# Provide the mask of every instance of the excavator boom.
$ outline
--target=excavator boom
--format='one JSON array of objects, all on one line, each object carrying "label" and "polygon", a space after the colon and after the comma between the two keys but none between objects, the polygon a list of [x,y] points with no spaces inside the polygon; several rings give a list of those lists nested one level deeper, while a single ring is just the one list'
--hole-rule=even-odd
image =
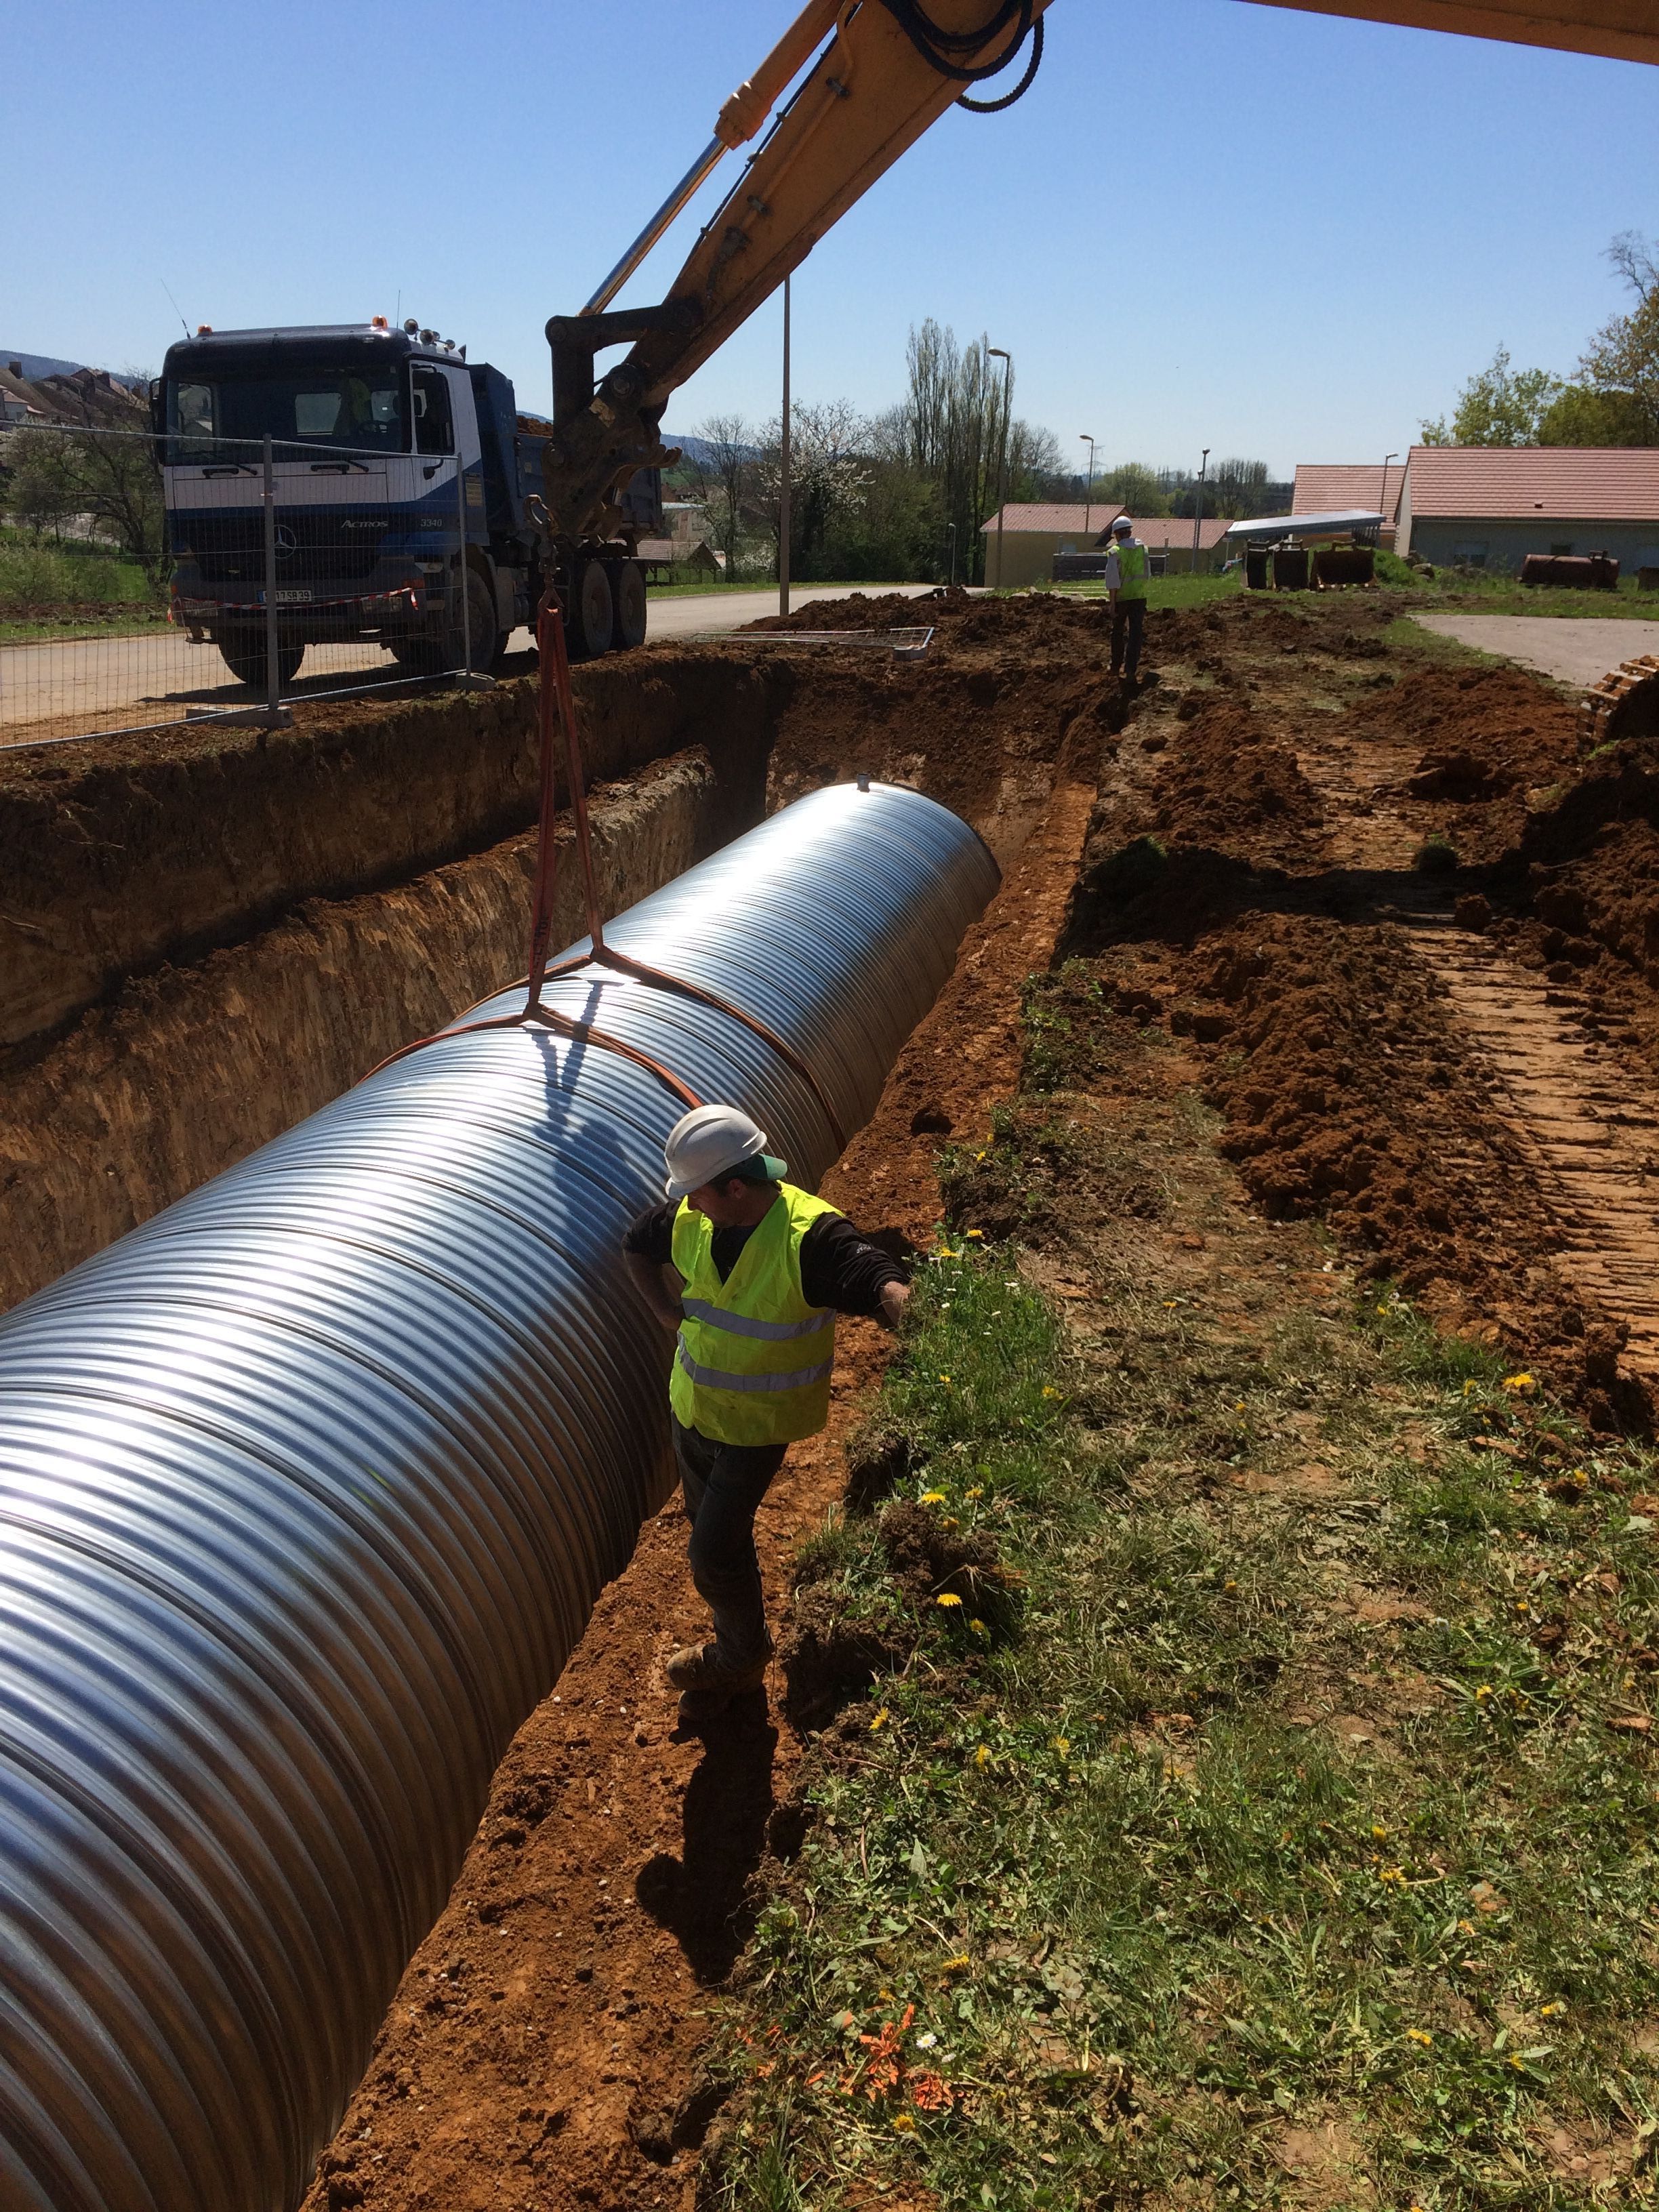
[{"label": "excavator boom", "polygon": [[[658,429],[669,396],[773,293],[829,228],[957,98],[1028,53],[1024,89],[1040,56],[1045,0],[810,0],[756,76],[726,102],[709,145],[580,315],[552,318],[546,327],[554,363],[555,431],[544,467],[550,532],[567,544],[612,535],[619,520],[614,494],[635,469],[663,459]],[[1252,3],[1659,63],[1659,0],[1255,0]],[[661,304],[620,313],[605,312],[623,283],[724,154],[757,134],[775,102],[804,69],[806,72],[734,187],[710,219]],[[620,343],[632,349],[595,386],[594,354]]]}]

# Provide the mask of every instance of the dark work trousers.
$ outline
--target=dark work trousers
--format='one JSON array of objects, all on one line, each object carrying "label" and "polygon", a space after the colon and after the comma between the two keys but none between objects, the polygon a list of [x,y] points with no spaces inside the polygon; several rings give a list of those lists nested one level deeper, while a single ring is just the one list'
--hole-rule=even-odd
[{"label": "dark work trousers", "polygon": [[1121,669],[1132,680],[1136,674],[1141,655],[1147,602],[1143,599],[1127,599],[1120,597],[1111,616],[1111,663],[1114,674]]},{"label": "dark work trousers", "polygon": [[763,1593],[753,1534],[754,1515],[786,1455],[787,1445],[742,1446],[714,1442],[674,1419],[672,1425],[675,1455],[691,1527],[688,1558],[695,1585],[712,1611],[720,1660],[735,1668],[746,1668],[765,1659],[771,1649],[765,1622]]}]

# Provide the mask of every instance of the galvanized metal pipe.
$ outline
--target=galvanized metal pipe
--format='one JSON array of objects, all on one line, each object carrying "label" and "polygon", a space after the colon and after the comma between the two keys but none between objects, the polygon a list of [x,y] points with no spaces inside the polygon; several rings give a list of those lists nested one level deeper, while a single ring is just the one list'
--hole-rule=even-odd
[{"label": "galvanized metal pipe", "polygon": [[[297,2199],[358,2075],[404,1963],[444,1903],[508,1739],[553,1680],[666,1485],[665,1344],[615,1261],[623,1225],[659,1186],[662,1139],[680,1107],[653,1078],[613,1054],[520,1030],[447,1037],[374,1078],[42,1292],[0,1324],[0,2212],[277,2212]],[[825,790],[787,809],[616,921],[616,945],[750,1007],[805,1055],[848,1129],[866,1121],[902,1041],[932,1002],[997,872],[971,830],[914,792]],[[809,1086],[752,1032],[706,1006],[592,970],[550,986],[548,999],[668,1062],[703,1095],[742,1103],[809,1182],[830,1163],[832,1139]]]}]

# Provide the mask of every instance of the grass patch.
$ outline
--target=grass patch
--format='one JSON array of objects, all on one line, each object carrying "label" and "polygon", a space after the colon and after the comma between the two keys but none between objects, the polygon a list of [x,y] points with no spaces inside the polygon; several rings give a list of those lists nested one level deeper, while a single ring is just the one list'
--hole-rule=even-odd
[{"label": "grass patch", "polygon": [[[801,1855],[765,1912],[726,2024],[735,2097],[706,2179],[709,2202],[730,2207],[905,2205],[1570,2207],[1651,2203],[1659,2124],[1659,1799],[1650,1745],[1659,1669],[1658,1469],[1643,1448],[1592,1437],[1483,1346],[1443,1337],[1403,1298],[1333,1284],[1313,1231],[1272,1231],[1241,1215],[1202,1112],[1127,1018],[1090,1002],[1077,969],[1034,990],[1028,1085],[962,1173],[1043,1182],[1045,1132],[1065,1132],[1066,1170],[1043,1203],[1038,1249],[952,1229],[922,1273],[878,1412],[905,1510],[995,1551],[1018,1607],[996,1620],[901,1586],[878,1520],[848,1516],[816,1540],[811,1580],[868,1618],[908,1605],[915,1632],[902,1665],[819,1736],[808,1760],[810,1817]],[[1127,1137],[1136,1172],[1167,1195],[1169,1229],[1102,1223],[1091,1189],[1120,1175]],[[1048,1295],[1036,1277],[1089,1288],[1080,1306]]]}]

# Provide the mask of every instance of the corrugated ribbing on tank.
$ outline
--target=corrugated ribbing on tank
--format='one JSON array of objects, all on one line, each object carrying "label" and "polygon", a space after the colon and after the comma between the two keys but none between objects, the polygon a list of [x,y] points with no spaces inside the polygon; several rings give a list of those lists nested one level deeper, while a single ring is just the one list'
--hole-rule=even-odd
[{"label": "corrugated ribbing on tank", "polygon": [[[527,1030],[447,1037],[389,1068],[49,1288],[0,1324],[0,2209],[15,2212],[274,2212],[297,2198],[356,2080],[404,1963],[442,1905],[509,1737],[548,1687],[666,1485],[666,1341],[632,1293],[617,1252],[627,1220],[660,1188],[662,1139],[682,1109],[661,1085],[617,1055]],[[616,921],[618,949],[701,982],[757,1015],[804,1055],[849,1132],[867,1120],[903,1039],[930,1006],[997,876],[982,843],[952,815],[913,792],[827,789],[787,809]],[[592,969],[550,987],[549,1000],[645,1049],[707,1097],[741,1103],[810,1184],[830,1162],[834,1140],[811,1089],[751,1031],[708,1007]]]}]

